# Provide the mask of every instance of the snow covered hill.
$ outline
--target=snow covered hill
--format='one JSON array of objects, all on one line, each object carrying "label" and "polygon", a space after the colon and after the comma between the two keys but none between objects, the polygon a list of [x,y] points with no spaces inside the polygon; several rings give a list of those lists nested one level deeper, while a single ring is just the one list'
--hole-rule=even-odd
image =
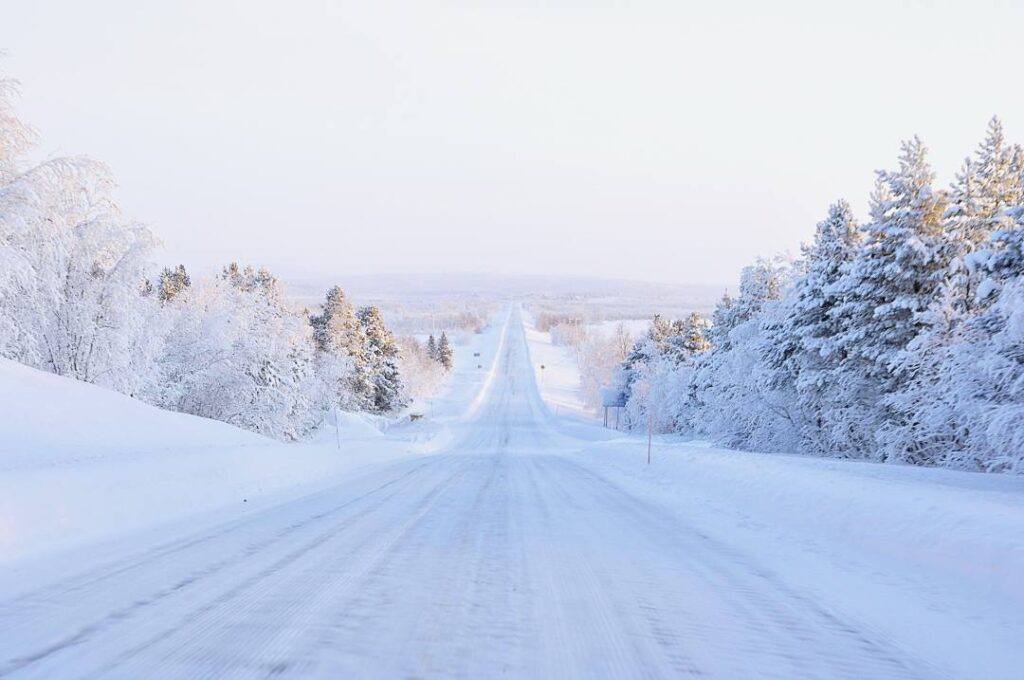
[{"label": "snow covered hill", "polygon": [[379,430],[389,423],[354,414],[341,414],[340,436],[336,435],[332,415],[319,436],[305,443],[285,444],[213,420],[162,410],[111,390],[0,360],[0,563],[119,537],[175,522],[198,523],[204,514],[214,512],[223,521],[225,510],[247,512],[334,482],[356,471],[436,448],[446,442],[448,422],[476,395],[487,373],[476,365],[491,366],[502,329],[499,322],[480,335],[473,336],[469,344],[456,347],[456,368],[445,390],[432,401],[433,418],[414,424],[398,423],[385,438]]},{"label": "snow covered hill", "polygon": [[222,447],[256,447],[273,445],[273,441],[220,422],[162,410],[113,391],[31,368],[6,359],[0,359],[0,410],[5,416],[0,422],[0,469],[6,471],[47,467],[62,464],[80,463],[99,458],[150,456],[173,451],[177,453]]},{"label": "snow covered hill", "polygon": [[343,470],[346,463],[330,445],[310,445],[290,447],[220,422],[158,409],[110,390],[43,372],[0,359],[0,509],[0,563],[46,550],[62,549],[196,515],[202,511],[249,502],[254,497]]}]

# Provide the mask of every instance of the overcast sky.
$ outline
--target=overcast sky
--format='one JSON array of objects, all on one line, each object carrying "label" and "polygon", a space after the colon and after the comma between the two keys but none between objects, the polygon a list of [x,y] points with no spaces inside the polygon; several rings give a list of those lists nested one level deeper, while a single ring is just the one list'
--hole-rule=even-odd
[{"label": "overcast sky", "polygon": [[846,196],[863,215],[875,168],[893,166],[900,140],[917,133],[930,145],[940,180],[947,183],[994,113],[1002,116],[1011,139],[1024,141],[1023,2],[586,2],[345,2],[341,0],[175,0],[25,0],[4,3],[0,46],[9,52],[0,69],[23,82],[19,111],[43,135],[39,156],[86,153],[110,164],[119,179],[121,203],[131,217],[150,224],[165,243],[161,258],[200,269],[233,259],[270,266],[287,275],[404,272],[562,273],[695,283],[732,283],[740,267],[758,256],[799,248],[834,198]]}]

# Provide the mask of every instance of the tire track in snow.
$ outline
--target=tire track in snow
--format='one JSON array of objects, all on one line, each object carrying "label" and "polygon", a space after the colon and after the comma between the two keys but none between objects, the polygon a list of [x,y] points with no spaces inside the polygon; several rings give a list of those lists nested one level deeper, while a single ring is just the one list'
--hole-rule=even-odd
[{"label": "tire track in snow", "polygon": [[[357,496],[323,509],[316,502],[330,498],[327,492],[317,494],[312,500],[312,514],[304,514],[309,498],[277,507],[278,515],[287,521],[281,526],[264,527],[266,512],[214,530],[210,535],[180,542],[136,563],[117,569],[114,574],[123,583],[109,583],[115,576],[103,577],[91,572],[83,578],[84,585],[74,583],[72,579],[62,582],[54,595],[39,591],[19,597],[0,608],[0,621],[17,622],[3,628],[45,638],[49,629],[51,640],[33,651],[8,658],[0,667],[0,677],[45,660],[50,656],[82,646],[111,628],[124,625],[173,599],[191,598],[193,591],[209,586],[209,581],[218,577],[226,581],[230,591],[250,569],[265,569],[260,560],[262,555],[282,544],[287,546],[301,536],[302,531],[329,523],[326,533],[314,538],[314,544],[345,526],[333,523],[339,514],[360,509],[363,513],[348,519],[349,523],[366,517],[368,512],[383,506],[402,493],[405,486],[418,483],[417,474],[423,467],[437,463],[439,459],[423,463]],[[218,542],[226,536],[250,538],[243,529],[255,528],[255,540],[245,540],[226,556],[196,547]],[[118,592],[132,577],[140,581],[137,592]],[[196,560],[196,566],[174,564],[174,559],[180,555]],[[77,611],[82,622],[70,633],[64,633],[74,622]],[[286,555],[286,560],[302,553],[302,548]],[[167,574],[185,571],[168,582]],[[299,519],[291,519],[288,511],[298,511]],[[77,594],[85,594],[84,601],[76,601]],[[360,508],[365,502],[370,504],[368,510]]]}]

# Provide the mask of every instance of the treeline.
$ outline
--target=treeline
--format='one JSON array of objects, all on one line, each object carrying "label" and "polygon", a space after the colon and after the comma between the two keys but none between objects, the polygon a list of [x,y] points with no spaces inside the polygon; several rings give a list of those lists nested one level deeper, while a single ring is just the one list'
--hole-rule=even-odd
[{"label": "treeline", "polygon": [[297,439],[314,429],[331,407],[385,414],[402,408],[408,397],[399,368],[400,348],[376,307],[355,308],[337,286],[329,291],[319,314],[293,308],[287,303],[282,283],[267,270],[229,264],[218,276],[194,281],[183,266],[153,274],[150,257],[157,240],[147,228],[123,218],[112,196],[113,180],[105,165],[83,158],[58,158],[28,168],[25,155],[35,140],[34,132],[14,115],[10,105],[15,84],[0,79],[0,356],[61,375],[105,386],[165,408],[219,420],[280,439]]},{"label": "treeline", "polygon": [[846,202],[833,204],[800,259],[761,261],[743,270],[737,296],[724,296],[709,321],[696,315],[672,323],[658,318],[624,363],[621,380],[628,396],[627,412],[633,426],[705,436],[722,445],[756,451],[789,452],[1000,472],[1024,472],[1024,151],[1005,141],[1001,124],[994,118],[979,149],[965,161],[950,188],[936,188],[924,145],[917,139],[904,143],[897,170],[879,172],[870,203],[870,220],[859,225]]}]

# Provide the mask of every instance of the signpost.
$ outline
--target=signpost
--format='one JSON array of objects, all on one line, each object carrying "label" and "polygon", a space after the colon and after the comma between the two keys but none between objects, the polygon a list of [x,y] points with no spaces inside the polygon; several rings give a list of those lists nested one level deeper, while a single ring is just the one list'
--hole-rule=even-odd
[{"label": "signpost", "polygon": [[617,430],[619,426],[619,410],[626,405],[626,396],[624,391],[619,388],[607,388],[602,390],[602,405],[604,408],[604,426],[608,427],[609,421],[608,414],[609,416],[608,408],[615,408],[615,429]]}]

